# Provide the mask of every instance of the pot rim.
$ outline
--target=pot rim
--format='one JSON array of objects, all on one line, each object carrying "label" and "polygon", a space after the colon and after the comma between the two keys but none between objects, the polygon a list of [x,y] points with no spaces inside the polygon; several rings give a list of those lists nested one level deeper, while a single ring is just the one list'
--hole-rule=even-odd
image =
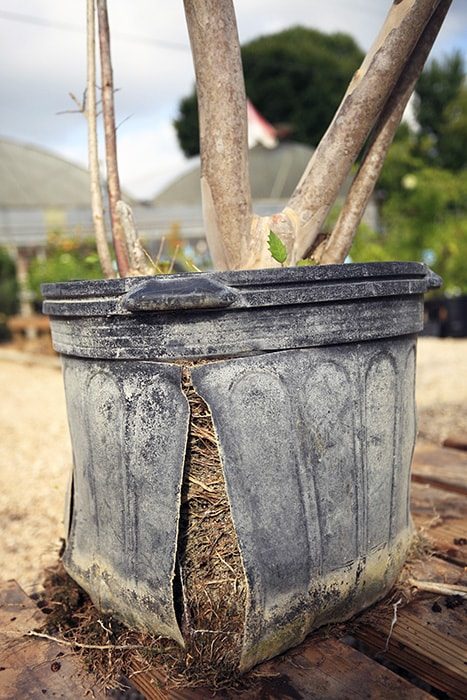
[{"label": "pot rim", "polygon": [[45,299],[42,310],[50,316],[54,349],[61,354],[95,359],[148,360],[166,361],[188,359],[231,357],[286,350],[359,342],[419,333],[423,327],[423,293],[440,284],[440,279],[423,263],[361,263],[319,267],[176,274],[121,279],[62,283],[44,286]]},{"label": "pot rim", "polygon": [[41,285],[44,297],[43,312],[51,317],[122,316],[146,314],[150,312],[205,312],[253,309],[258,308],[312,305],[351,300],[420,296],[430,289],[440,286],[442,280],[423,263],[390,262],[386,263],[357,263],[324,266],[194,273],[183,273],[104,280],[90,280],[63,282]]},{"label": "pot rim", "polygon": [[191,272],[174,273],[167,275],[136,276],[113,279],[76,280],[41,284],[41,291],[44,299],[90,298],[103,296],[110,297],[122,295],[144,282],[152,280],[177,280],[195,281],[202,278],[210,278],[222,283],[238,287],[249,287],[259,285],[287,285],[291,283],[302,284],[333,282],[349,283],[363,281],[406,278],[425,280],[427,289],[440,287],[442,279],[425,264],[420,262],[391,261],[387,262],[353,263],[292,267],[282,267],[240,270]]}]

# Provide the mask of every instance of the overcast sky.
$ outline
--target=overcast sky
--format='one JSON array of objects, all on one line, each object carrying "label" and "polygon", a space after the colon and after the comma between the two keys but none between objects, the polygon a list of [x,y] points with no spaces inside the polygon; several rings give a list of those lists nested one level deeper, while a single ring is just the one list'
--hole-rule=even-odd
[{"label": "overcast sky", "polygon": [[[178,101],[192,89],[194,76],[184,17],[182,0],[108,0],[113,44],[114,79],[119,91],[116,96],[118,121],[122,122],[118,130],[121,183],[135,197],[150,197],[188,166],[177,144],[172,122],[177,112]],[[85,0],[0,0],[0,85],[0,135],[47,148],[78,163],[87,164],[86,121],[81,114],[56,114],[61,111],[75,108],[67,93],[81,97],[85,83]],[[241,0],[235,0],[241,42],[299,24],[328,32],[343,31],[353,35],[363,49],[368,48],[382,23],[391,0]],[[467,57],[467,0],[455,0],[431,55],[439,57],[458,48]]]}]

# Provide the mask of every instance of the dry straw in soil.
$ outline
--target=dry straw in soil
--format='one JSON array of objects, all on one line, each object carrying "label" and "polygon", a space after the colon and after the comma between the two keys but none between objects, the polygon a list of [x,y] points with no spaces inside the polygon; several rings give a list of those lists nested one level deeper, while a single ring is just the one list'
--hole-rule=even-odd
[{"label": "dry straw in soil", "polygon": [[227,496],[218,445],[209,409],[206,404],[195,392],[190,380],[189,371],[186,367],[183,371],[183,387],[190,406],[191,416],[183,486],[179,547],[179,560],[183,593],[184,609],[182,627],[187,644],[187,664],[197,668],[216,667],[221,675],[228,676],[235,672],[239,664],[245,617],[246,591],[245,577]]}]

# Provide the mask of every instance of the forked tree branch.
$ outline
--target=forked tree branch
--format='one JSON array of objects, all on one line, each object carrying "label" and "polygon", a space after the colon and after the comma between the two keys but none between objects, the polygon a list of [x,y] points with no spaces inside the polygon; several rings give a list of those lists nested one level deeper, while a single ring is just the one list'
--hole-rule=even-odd
[{"label": "forked tree branch", "polygon": [[320,229],[350,170],[394,89],[422,33],[436,8],[450,0],[394,0],[380,33],[352,81],[330,126],[314,153],[302,178],[284,210],[280,213],[269,217],[252,216],[247,157],[247,128],[244,87],[239,46],[232,0],[184,0],[196,71],[200,119],[200,139],[203,205],[207,237],[215,267],[222,269],[253,268],[277,265],[268,252],[267,243],[269,228],[282,237],[289,251],[288,264],[295,264],[313,245],[320,233]]},{"label": "forked tree branch", "polygon": [[234,9],[232,0],[184,0],[185,9],[196,74],[200,127],[201,181],[204,220],[207,238],[214,265],[217,269],[235,269],[241,266],[248,254],[252,212],[248,165],[247,120],[246,100],[239,43]]},{"label": "forked tree branch", "polygon": [[119,272],[122,277],[129,275],[129,263],[123,228],[117,212],[117,203],[121,198],[117,158],[113,76],[110,46],[110,35],[106,0],[96,0],[98,20],[101,67],[102,97],[106,154],[107,185],[108,189],[110,216],[113,241]]},{"label": "forked tree branch", "polygon": [[90,176],[91,202],[92,213],[97,250],[102,271],[106,278],[115,277],[105,227],[104,214],[98,153],[97,127],[96,88],[95,26],[95,5],[94,0],[87,0],[87,82],[86,99],[83,99],[83,108],[87,120],[88,134],[88,157]]},{"label": "forked tree branch", "polygon": [[334,118],[313,155],[306,170],[288,204],[298,217],[296,254],[300,257],[308,250],[315,240],[329,211],[337,196],[342,185],[385,104],[393,90],[406,63],[436,7],[446,0],[394,0],[380,33],[351,82]]},{"label": "forked tree branch", "polygon": [[371,137],[371,141],[347,195],[345,202],[331,235],[327,240],[321,255],[316,256],[319,263],[343,263],[349,252],[358,227],[371,196],[382,169],[387,152],[402,118],[405,109],[431,49],[453,0],[443,0],[438,6],[427,24],[394,89],[379,118]]}]

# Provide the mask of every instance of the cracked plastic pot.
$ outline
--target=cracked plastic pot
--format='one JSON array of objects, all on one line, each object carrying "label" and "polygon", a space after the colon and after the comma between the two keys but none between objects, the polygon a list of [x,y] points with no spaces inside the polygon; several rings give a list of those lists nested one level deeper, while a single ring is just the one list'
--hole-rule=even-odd
[{"label": "cracked plastic pot", "polygon": [[50,315],[54,346],[62,356],[74,465],[65,566],[99,606],[113,611],[128,623],[172,638],[183,644],[190,621],[182,609],[188,594],[176,595],[177,586],[189,585],[178,570],[184,523],[180,518],[191,408],[182,381],[183,375],[210,411],[243,580],[244,606],[238,663],[241,671],[300,642],[311,629],[331,621],[344,620],[384,595],[397,577],[410,544],[409,479],[416,429],[414,398],[416,337],[423,325],[423,293],[441,283],[438,277],[419,263],[384,263],[181,275],[44,285],[44,312]]}]

